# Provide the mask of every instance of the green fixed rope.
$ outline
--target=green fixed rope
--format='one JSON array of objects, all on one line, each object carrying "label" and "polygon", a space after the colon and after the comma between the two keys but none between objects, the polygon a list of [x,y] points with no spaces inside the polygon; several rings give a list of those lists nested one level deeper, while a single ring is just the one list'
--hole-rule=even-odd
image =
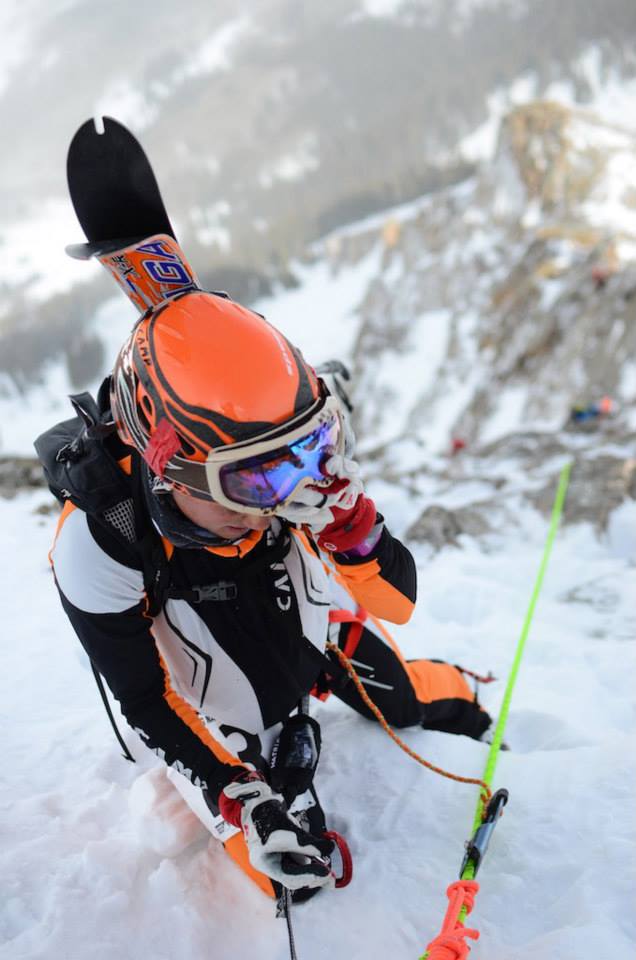
[{"label": "green fixed rope", "polygon": [[[549,530],[541,562],[515,654],[494,733],[482,779],[487,785],[491,787],[507,721],[510,704],[534,613],[562,514],[571,472],[572,464],[568,463],[562,468],[553,506]],[[473,823],[473,834],[482,824],[484,808],[484,798],[480,791]],[[470,859],[461,874],[461,880],[473,880],[475,875],[475,863]],[[463,924],[468,912],[465,905],[460,911],[458,921]],[[420,960],[425,960],[429,955],[427,950]]]},{"label": "green fixed rope", "polygon": [[[549,530],[541,562],[515,654],[494,733],[482,779],[487,785],[491,787],[508,717],[511,699],[519,671],[529,631],[562,514],[565,498],[567,492],[572,464],[567,462],[561,472],[553,506]],[[473,832],[481,825],[483,816],[484,800],[480,793],[473,823]],[[461,879],[473,879],[473,865],[470,861],[462,874]]]}]

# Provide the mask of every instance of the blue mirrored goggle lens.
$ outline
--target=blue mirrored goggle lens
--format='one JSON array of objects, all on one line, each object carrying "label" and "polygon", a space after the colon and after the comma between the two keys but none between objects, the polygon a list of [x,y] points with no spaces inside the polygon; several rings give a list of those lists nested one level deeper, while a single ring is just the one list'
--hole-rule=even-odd
[{"label": "blue mirrored goggle lens", "polygon": [[273,508],[286,499],[301,479],[310,478],[317,481],[326,479],[321,467],[337,447],[340,429],[339,419],[335,418],[322,424],[309,434],[278,450],[222,466],[220,472],[220,482],[225,495],[235,503],[252,507]]}]

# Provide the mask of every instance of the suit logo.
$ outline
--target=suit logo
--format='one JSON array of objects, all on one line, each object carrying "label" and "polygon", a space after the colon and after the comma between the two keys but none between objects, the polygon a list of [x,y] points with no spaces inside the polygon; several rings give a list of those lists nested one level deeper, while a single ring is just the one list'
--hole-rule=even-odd
[{"label": "suit logo", "polygon": [[277,606],[283,612],[288,612],[291,608],[292,601],[290,580],[284,562],[276,562],[271,565],[271,569],[275,575],[274,587]]}]

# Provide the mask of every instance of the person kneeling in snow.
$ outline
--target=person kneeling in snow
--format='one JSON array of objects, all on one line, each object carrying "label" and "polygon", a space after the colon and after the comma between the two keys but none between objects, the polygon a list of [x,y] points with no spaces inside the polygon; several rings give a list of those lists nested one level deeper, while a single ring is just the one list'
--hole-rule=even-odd
[{"label": "person kneeling in snow", "polygon": [[[52,563],[63,606],[91,661],[106,680],[130,726],[173,770],[171,777],[195,812],[264,891],[277,896],[284,885],[299,899],[335,882],[329,858],[333,848],[312,782],[320,744],[319,727],[307,714],[308,693],[333,693],[362,715],[373,717],[326,644],[329,639],[353,659],[362,682],[392,726],[417,726],[480,738],[490,723],[457,667],[421,659],[407,663],[377,618],[403,624],[410,618],[417,593],[413,556],[389,531],[371,499],[365,495],[356,463],[348,455],[341,404],[291,343],[261,317],[222,296],[198,291],[183,295],[143,315],[119,353],[114,370],[99,393],[100,427],[111,463],[128,478],[130,496],[96,516],[67,501],[52,550]],[[160,552],[151,598],[143,556],[152,540]]]}]

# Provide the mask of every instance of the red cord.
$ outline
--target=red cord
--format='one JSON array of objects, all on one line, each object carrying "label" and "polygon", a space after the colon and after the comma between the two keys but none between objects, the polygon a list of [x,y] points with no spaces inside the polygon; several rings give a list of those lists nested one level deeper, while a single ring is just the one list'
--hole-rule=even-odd
[{"label": "red cord", "polygon": [[463,667],[459,665],[455,665],[456,667],[461,673],[471,677],[480,683],[487,684],[496,681],[497,679],[491,672],[486,676],[480,675],[475,672]]}]

